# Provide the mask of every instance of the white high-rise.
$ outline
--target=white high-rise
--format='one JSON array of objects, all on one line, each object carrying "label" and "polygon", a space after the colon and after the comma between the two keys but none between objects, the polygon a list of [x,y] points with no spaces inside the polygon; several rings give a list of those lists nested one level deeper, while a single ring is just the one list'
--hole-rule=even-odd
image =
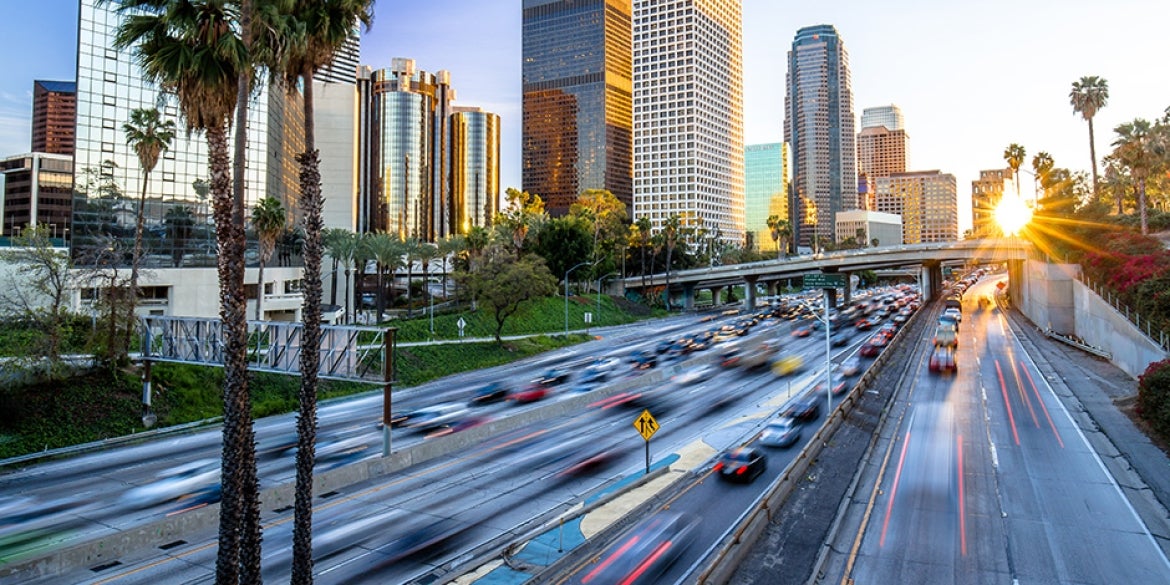
[{"label": "white high-rise", "polygon": [[744,180],[742,36],[742,0],[634,0],[634,217],[648,216],[657,231],[671,215],[679,215],[687,226],[702,227],[727,242],[741,244],[744,237]]}]

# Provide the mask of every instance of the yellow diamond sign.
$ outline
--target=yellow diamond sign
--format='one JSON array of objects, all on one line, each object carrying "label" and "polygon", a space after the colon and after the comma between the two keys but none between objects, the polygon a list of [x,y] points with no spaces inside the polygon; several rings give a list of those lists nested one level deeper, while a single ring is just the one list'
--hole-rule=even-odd
[{"label": "yellow diamond sign", "polygon": [[644,410],[632,424],[647,442],[658,431],[659,425],[655,419],[648,410]]}]

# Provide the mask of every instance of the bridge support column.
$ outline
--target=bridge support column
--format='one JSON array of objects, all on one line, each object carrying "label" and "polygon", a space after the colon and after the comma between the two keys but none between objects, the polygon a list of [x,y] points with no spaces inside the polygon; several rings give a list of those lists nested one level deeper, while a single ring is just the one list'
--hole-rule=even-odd
[{"label": "bridge support column", "polygon": [[693,311],[695,302],[694,289],[695,288],[693,284],[683,284],[683,308],[687,311]]},{"label": "bridge support column", "polygon": [[920,276],[920,289],[926,302],[932,300],[941,295],[942,285],[942,267],[940,262],[934,261],[928,261],[923,264]]},{"label": "bridge support column", "polygon": [[767,294],[771,297],[775,297],[778,293],[778,281],[772,280],[766,283],[767,290]]},{"label": "bridge support column", "polygon": [[722,296],[723,286],[715,286],[710,289],[712,293],[713,302],[713,306],[717,307],[722,304],[721,294]]},{"label": "bridge support column", "polygon": [[852,290],[852,273],[846,272],[846,276],[844,289],[843,296],[843,303],[847,306],[851,304]]},{"label": "bridge support column", "polygon": [[749,310],[755,309],[756,304],[756,291],[755,287],[758,280],[758,276],[744,276],[745,286],[744,307]]}]

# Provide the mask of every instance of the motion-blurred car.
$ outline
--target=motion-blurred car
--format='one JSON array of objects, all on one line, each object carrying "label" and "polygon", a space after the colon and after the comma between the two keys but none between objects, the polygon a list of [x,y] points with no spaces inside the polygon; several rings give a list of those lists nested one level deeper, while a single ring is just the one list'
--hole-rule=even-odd
[{"label": "motion-blurred car", "polygon": [[657,354],[643,350],[639,350],[631,354],[630,360],[634,369],[642,370],[654,368],[657,364]]},{"label": "motion-blurred car", "polygon": [[609,549],[609,553],[601,557],[595,566],[582,577],[581,583],[585,585],[640,585],[657,583],[662,574],[675,560],[690,543],[699,519],[693,515],[669,511],[661,511],[638,524]]},{"label": "motion-blurred car", "polygon": [[712,470],[723,479],[736,482],[749,483],[765,471],[767,458],[762,451],[749,447],[737,447],[722,454]]},{"label": "motion-blurred car", "polygon": [[493,403],[505,400],[508,396],[509,390],[507,386],[501,382],[496,381],[481,386],[475,390],[471,402],[473,406]]},{"label": "motion-blurred car", "polygon": [[720,365],[725,368],[733,368],[739,365],[743,356],[743,349],[741,345],[737,344],[733,344],[725,347],[720,353]]},{"label": "motion-blurred car", "polygon": [[766,366],[770,363],[777,353],[779,349],[779,344],[775,342],[764,342],[756,346],[745,349],[744,354],[740,361],[740,365],[746,369],[752,369]]},{"label": "motion-blurred car", "polygon": [[852,336],[848,331],[843,329],[832,335],[830,339],[832,346],[837,347],[841,347],[846,345],[852,340]]},{"label": "motion-blurred car", "polygon": [[956,328],[952,325],[946,324],[941,324],[936,329],[935,335],[932,340],[935,347],[957,347],[958,343],[958,337]]},{"label": "motion-blurred car", "polygon": [[949,308],[943,311],[943,316],[951,317],[957,322],[961,322],[962,318],[962,312],[958,309],[953,308]]},{"label": "motion-blurred car", "polygon": [[553,368],[545,371],[537,380],[538,383],[545,386],[554,386],[562,384],[568,381],[571,375],[570,371]]},{"label": "motion-blurred car", "polygon": [[794,337],[802,338],[805,337],[809,337],[813,331],[812,326],[805,326],[799,327],[793,330],[791,334]]},{"label": "motion-blurred car", "polygon": [[[835,395],[839,395],[845,392],[848,387],[847,383],[843,377],[838,375],[831,375],[829,380],[831,392]],[[820,392],[824,391],[826,382],[825,382],[824,378],[819,376],[819,380],[814,387],[814,392]]]},{"label": "motion-blurred car", "polygon": [[929,370],[936,373],[953,372],[957,370],[957,366],[955,360],[955,353],[953,348],[945,346],[936,346],[930,357],[929,366]]},{"label": "motion-blurred car", "polygon": [[550,388],[538,381],[530,383],[521,389],[511,393],[508,399],[516,404],[525,404],[535,402],[543,399],[549,396],[550,392]]},{"label": "motion-blurred car", "polygon": [[403,426],[421,433],[426,433],[453,423],[468,415],[470,411],[463,404],[440,404],[415,410],[408,417]]},{"label": "motion-blurred car", "polygon": [[199,459],[167,469],[159,473],[155,481],[130,489],[123,494],[120,500],[123,505],[135,508],[145,508],[181,498],[188,495],[197,493],[220,482],[220,463],[218,459]]},{"label": "motion-blurred car", "polygon": [[815,419],[819,413],[819,408],[824,399],[815,392],[808,392],[797,397],[781,415],[801,420],[808,420]]},{"label": "motion-blurred car", "polygon": [[671,378],[673,381],[680,385],[688,385],[697,383],[708,379],[712,376],[713,372],[709,366],[693,366],[683,372]]},{"label": "motion-blurred car", "polygon": [[759,444],[769,447],[788,447],[794,444],[800,437],[801,433],[799,424],[793,419],[789,417],[781,417],[766,425],[759,438]]},{"label": "motion-blurred car", "polygon": [[858,352],[861,357],[877,357],[880,353],[885,344],[881,345],[874,344],[872,338],[871,340],[862,345]]},{"label": "motion-blurred car", "polygon": [[773,373],[778,376],[786,376],[797,372],[803,365],[803,358],[798,354],[786,354],[776,359],[772,364],[771,368]]},{"label": "motion-blurred car", "polygon": [[859,374],[861,370],[861,360],[856,356],[852,356],[841,363],[839,372],[844,376],[849,377]]}]

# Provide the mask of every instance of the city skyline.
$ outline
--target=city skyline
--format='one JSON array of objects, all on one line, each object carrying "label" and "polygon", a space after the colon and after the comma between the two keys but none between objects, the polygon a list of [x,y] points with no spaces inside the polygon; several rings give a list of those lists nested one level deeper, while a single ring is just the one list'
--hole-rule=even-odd
[{"label": "city skyline", "polygon": [[[961,229],[970,228],[970,186],[981,170],[1003,167],[1002,150],[1012,142],[1026,146],[1028,158],[1042,150],[1051,153],[1058,166],[1088,172],[1087,126],[1067,102],[1071,83],[1085,75],[1101,76],[1110,82],[1110,103],[1095,118],[1098,155],[1110,152],[1114,126],[1138,118],[1154,119],[1170,104],[1170,80],[1151,67],[1158,55],[1170,54],[1170,39],[1162,35],[1155,15],[1163,10],[1155,0],[1121,0],[1109,11],[1083,0],[1062,3],[1058,12],[1047,2],[997,0],[976,5],[941,6],[909,0],[878,5],[857,1],[834,1],[812,6],[783,6],[764,0],[744,1],[744,109],[746,145],[782,140],[785,61],[795,30],[817,24],[833,24],[849,44],[855,110],[892,103],[899,105],[906,117],[907,132],[913,137],[913,169],[939,169],[957,177]],[[395,6],[392,20],[389,4],[376,4],[375,26],[362,37],[362,63],[377,68],[387,67],[393,57],[415,58],[422,69],[449,69],[460,98],[455,105],[475,105],[501,115],[501,187],[520,187],[521,82],[521,5],[455,0],[437,0],[421,5]],[[36,47],[36,59],[12,60],[0,85],[0,157],[29,151],[33,82],[37,79],[69,81],[75,78],[77,0],[46,0],[36,4],[19,3],[8,8],[1,30],[6,48]]]}]

